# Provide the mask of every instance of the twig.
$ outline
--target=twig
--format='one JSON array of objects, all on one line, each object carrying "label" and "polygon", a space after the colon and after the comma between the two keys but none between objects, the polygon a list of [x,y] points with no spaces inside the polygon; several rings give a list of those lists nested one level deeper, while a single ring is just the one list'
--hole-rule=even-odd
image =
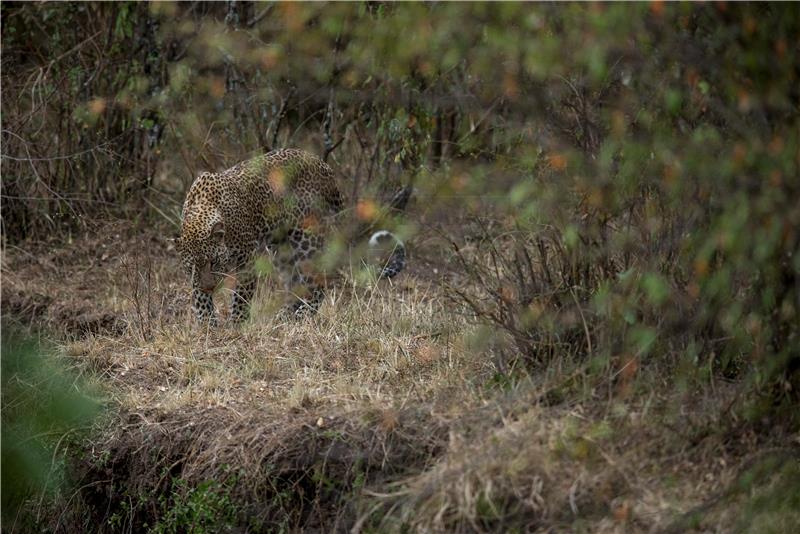
[{"label": "twig", "polygon": [[296,91],[295,87],[291,87],[286,97],[282,101],[279,111],[274,120],[274,128],[272,132],[272,137],[269,150],[274,150],[276,147],[281,124],[287,112],[289,103]]},{"label": "twig", "polygon": [[494,101],[484,114],[478,121],[478,122],[470,126],[470,130],[460,138],[456,141],[456,145],[459,145],[471,135],[475,133],[480,125],[488,118],[496,106],[500,103],[504,101],[504,97],[499,97]]},{"label": "twig", "polygon": [[582,320],[584,330],[586,338],[588,355],[591,355],[593,351],[592,348],[592,344],[590,334],[585,317],[576,295],[573,288],[571,286],[570,292],[577,307]]},{"label": "twig", "polygon": [[246,27],[250,28],[259,22],[269,14],[274,7],[275,3],[271,3],[258,14],[251,19],[246,23]]},{"label": "twig", "polygon": [[144,196],[144,201],[167,221],[177,228],[180,228],[180,223],[166,214],[166,213],[159,208],[148,199]]}]

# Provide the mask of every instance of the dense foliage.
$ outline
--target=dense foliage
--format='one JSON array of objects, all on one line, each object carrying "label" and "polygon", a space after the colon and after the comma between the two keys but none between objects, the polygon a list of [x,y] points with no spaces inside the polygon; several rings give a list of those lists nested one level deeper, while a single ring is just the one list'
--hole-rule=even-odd
[{"label": "dense foliage", "polygon": [[800,6],[791,3],[509,4],[309,4],[232,2],[222,3],[31,3],[2,5],[2,226],[4,242],[80,228],[82,218],[108,213],[175,221],[185,190],[199,171],[224,168],[250,155],[280,147],[303,146],[333,162],[347,178],[351,202],[413,183],[425,215],[456,212],[471,223],[450,238],[460,271],[471,284],[452,288],[453,299],[510,343],[508,366],[536,370],[564,355],[629,387],[641,366],[663,366],[672,385],[703,388],[721,375],[739,387],[732,421],[782,421],[797,430],[800,373]]}]

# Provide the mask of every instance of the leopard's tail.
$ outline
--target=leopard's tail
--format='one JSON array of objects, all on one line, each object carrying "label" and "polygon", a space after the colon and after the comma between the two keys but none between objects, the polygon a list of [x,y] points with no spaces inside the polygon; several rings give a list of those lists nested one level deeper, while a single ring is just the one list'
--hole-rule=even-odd
[{"label": "leopard's tail", "polygon": [[372,248],[379,248],[390,251],[390,254],[381,267],[379,278],[384,278],[391,279],[402,271],[406,265],[406,250],[402,241],[392,233],[386,230],[380,230],[373,233],[369,240],[369,246]]}]

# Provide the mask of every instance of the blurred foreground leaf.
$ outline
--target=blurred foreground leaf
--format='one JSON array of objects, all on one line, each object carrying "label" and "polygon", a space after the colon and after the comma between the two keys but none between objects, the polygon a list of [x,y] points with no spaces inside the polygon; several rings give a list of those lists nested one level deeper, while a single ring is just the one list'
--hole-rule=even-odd
[{"label": "blurred foreground leaf", "polygon": [[65,444],[65,437],[89,423],[99,412],[99,403],[82,392],[79,382],[35,340],[26,338],[4,326],[2,336],[2,513],[4,523],[14,518],[25,499],[33,495],[57,490],[64,478],[61,447]]}]

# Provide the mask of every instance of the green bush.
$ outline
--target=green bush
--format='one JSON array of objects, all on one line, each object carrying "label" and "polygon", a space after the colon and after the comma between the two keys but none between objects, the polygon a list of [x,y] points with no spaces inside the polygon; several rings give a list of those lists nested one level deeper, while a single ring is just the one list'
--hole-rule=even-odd
[{"label": "green bush", "polygon": [[233,529],[237,515],[237,508],[221,484],[215,481],[205,481],[193,487],[189,488],[185,482],[179,479],[174,483],[171,500],[162,495],[159,503],[164,512],[163,516],[150,531],[159,534],[186,533],[197,534],[201,533],[224,532]]},{"label": "green bush", "polygon": [[2,334],[2,521],[6,526],[20,521],[17,514],[25,500],[31,497],[54,497],[62,490],[67,479],[66,466],[68,448],[99,412],[99,404],[85,393],[82,385],[65,367],[34,340],[28,339],[4,326]]}]

